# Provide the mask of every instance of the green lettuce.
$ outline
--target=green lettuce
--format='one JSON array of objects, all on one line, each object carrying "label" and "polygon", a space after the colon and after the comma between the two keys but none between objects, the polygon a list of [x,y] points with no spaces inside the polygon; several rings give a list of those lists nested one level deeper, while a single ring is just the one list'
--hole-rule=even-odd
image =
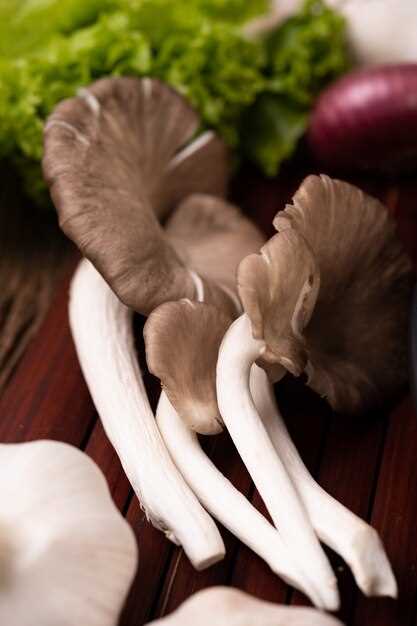
[{"label": "green lettuce", "polygon": [[347,67],[347,56],[343,22],[339,16],[319,2],[308,1],[300,14],[292,18],[264,40],[249,40],[243,36],[242,24],[267,10],[268,0],[189,0],[182,2],[171,0],[0,0],[0,158],[11,162],[20,171],[26,191],[41,205],[47,198],[40,168],[43,124],[47,116],[61,99],[73,96],[79,88],[105,75],[154,76],[166,81],[185,95],[201,114],[204,125],[216,129],[228,143],[259,165],[267,175],[275,175],[282,160],[290,156],[305,128],[308,109],[321,88]]}]

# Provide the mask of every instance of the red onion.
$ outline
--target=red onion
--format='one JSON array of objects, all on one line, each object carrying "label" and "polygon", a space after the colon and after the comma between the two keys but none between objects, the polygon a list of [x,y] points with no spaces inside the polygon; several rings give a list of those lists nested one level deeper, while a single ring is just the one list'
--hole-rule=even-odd
[{"label": "red onion", "polygon": [[397,65],[379,66],[352,72],[340,79],[322,93],[312,114],[308,136],[309,145],[314,155],[321,164],[332,170],[339,169],[348,170],[366,169],[380,171],[397,171],[417,168],[417,62]]}]

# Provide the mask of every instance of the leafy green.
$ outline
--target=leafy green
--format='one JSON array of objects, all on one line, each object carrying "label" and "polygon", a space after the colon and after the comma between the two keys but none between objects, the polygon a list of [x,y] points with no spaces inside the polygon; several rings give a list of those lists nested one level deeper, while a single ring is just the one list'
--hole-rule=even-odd
[{"label": "leafy green", "polygon": [[248,157],[258,164],[268,176],[276,174],[282,161],[290,157],[307,127],[309,110],[322,89],[337,77],[349,69],[350,63],[346,44],[344,19],[319,0],[306,0],[302,11],[290,18],[266,39],[268,59],[266,74],[268,81],[266,89],[245,116],[241,132],[244,151]]},{"label": "leafy green", "polygon": [[260,95],[253,107],[244,118],[242,126],[242,149],[248,156],[258,164],[266,175],[273,176],[277,173],[278,165],[291,156],[299,140],[304,134],[309,114],[303,109],[296,107],[284,99],[269,93],[265,93]]},{"label": "leafy green", "polygon": [[45,44],[49,38],[59,33],[64,34],[69,34],[80,28],[92,24],[98,19],[99,15],[117,7],[118,1],[111,0],[0,0],[0,56],[11,58],[27,52]]},{"label": "leafy green", "polygon": [[276,172],[281,161],[290,155],[305,127],[308,109],[321,87],[346,68],[347,60],[343,21],[322,3],[309,0],[300,15],[292,18],[266,39],[251,41],[244,37],[241,26],[247,20],[264,12],[268,5],[267,0],[190,0],[183,2],[172,0],[0,0],[0,157],[10,161],[20,170],[27,192],[39,202],[46,198],[40,170],[43,122],[60,99],[73,96],[79,88],[104,75],[151,75],[166,81],[183,93],[199,111],[205,125],[217,129],[230,144],[240,149],[272,176]]}]

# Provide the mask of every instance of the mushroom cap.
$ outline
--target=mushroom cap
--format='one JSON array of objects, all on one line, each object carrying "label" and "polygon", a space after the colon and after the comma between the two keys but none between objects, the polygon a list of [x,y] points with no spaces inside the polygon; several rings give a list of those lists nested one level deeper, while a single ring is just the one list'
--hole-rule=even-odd
[{"label": "mushroom cap", "polygon": [[311,250],[303,238],[294,231],[288,230],[273,236],[261,249],[260,254],[253,254],[245,258],[241,263],[238,270],[238,290],[244,309],[250,319],[254,338],[265,341],[265,346],[259,363],[268,371],[277,369],[272,366],[279,364],[297,377],[303,372],[307,363],[307,355],[303,331],[311,316],[315,304],[320,283],[320,276]]},{"label": "mushroom cap", "polygon": [[144,334],[148,367],[150,371],[161,380],[162,386],[174,408],[191,429],[202,434],[217,434],[223,429],[223,422],[218,410],[215,381],[218,352],[223,337],[232,320],[231,316],[223,312],[213,305],[184,299],[176,302],[170,302],[163,304],[153,311],[145,323]]},{"label": "mushroom cap", "polygon": [[[280,235],[295,233],[306,241],[314,256],[320,276],[320,288],[314,310],[303,334],[304,349],[307,362],[308,385],[325,398],[336,411],[356,413],[382,402],[397,392],[407,381],[407,340],[409,307],[414,279],[411,263],[396,235],[395,224],[382,204],[352,185],[324,176],[308,176],[293,198],[293,203],[275,217],[274,224]],[[274,283],[265,281],[264,291],[273,287]],[[280,299],[279,308],[286,304]]]},{"label": "mushroom cap", "polygon": [[[203,279],[205,291],[204,300],[216,304],[221,308],[229,310],[231,315],[235,315],[240,308],[237,297],[236,282],[237,269],[241,260],[261,247],[265,239],[253,222],[249,219],[235,206],[220,198],[204,194],[194,194],[183,201],[168,220],[166,227],[168,238],[185,265],[191,268]],[[229,305],[213,292],[214,285],[226,291],[230,298]]]},{"label": "mushroom cap", "polygon": [[209,588],[194,594],[169,616],[148,625],[151,626],[206,626],[273,626],[342,626],[341,622],[333,617],[314,609],[283,606],[268,602],[262,601],[237,589],[219,586]]},{"label": "mushroom cap", "polygon": [[167,244],[157,218],[162,216],[185,197],[196,191],[221,195],[225,193],[229,172],[227,147],[215,134],[209,131],[195,138],[199,125],[199,117],[182,97],[165,84],[153,79],[111,78],[97,81],[78,96],[60,103],[49,118],[45,128],[45,148],[43,168],[59,218],[61,227],[99,271],[124,303],[144,314],[165,300],[191,295],[193,290],[192,282],[173,248]]},{"label": "mushroom cap", "polygon": [[236,291],[236,272],[241,259],[259,248],[265,240],[255,225],[234,206],[222,199],[202,194],[194,194],[183,201],[166,224],[167,237],[186,267],[190,267],[201,279],[200,302],[192,302],[188,299],[163,304],[151,313],[144,327],[147,359],[149,370],[160,379],[170,401],[178,413],[191,429],[201,434],[216,434],[222,430],[223,422],[218,409],[215,378],[219,347],[225,333],[232,320],[241,310]]},{"label": "mushroom cap", "polygon": [[82,623],[91,626],[115,626],[137,566],[137,549],[134,534],[113,503],[104,477],[93,461],[82,452],[64,443],[48,441],[37,441],[28,443],[0,445],[0,461],[2,469],[0,479],[0,623],[9,626],[77,626]]}]

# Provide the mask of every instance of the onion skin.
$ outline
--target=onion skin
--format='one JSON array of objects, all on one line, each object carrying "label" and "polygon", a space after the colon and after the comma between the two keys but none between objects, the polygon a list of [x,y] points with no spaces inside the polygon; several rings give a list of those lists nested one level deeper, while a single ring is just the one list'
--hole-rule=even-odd
[{"label": "onion skin", "polygon": [[330,171],[339,170],[347,171],[364,170],[395,173],[417,169],[417,63],[378,66],[351,72],[334,83],[320,95],[311,117],[307,138],[310,149],[317,161]]}]

